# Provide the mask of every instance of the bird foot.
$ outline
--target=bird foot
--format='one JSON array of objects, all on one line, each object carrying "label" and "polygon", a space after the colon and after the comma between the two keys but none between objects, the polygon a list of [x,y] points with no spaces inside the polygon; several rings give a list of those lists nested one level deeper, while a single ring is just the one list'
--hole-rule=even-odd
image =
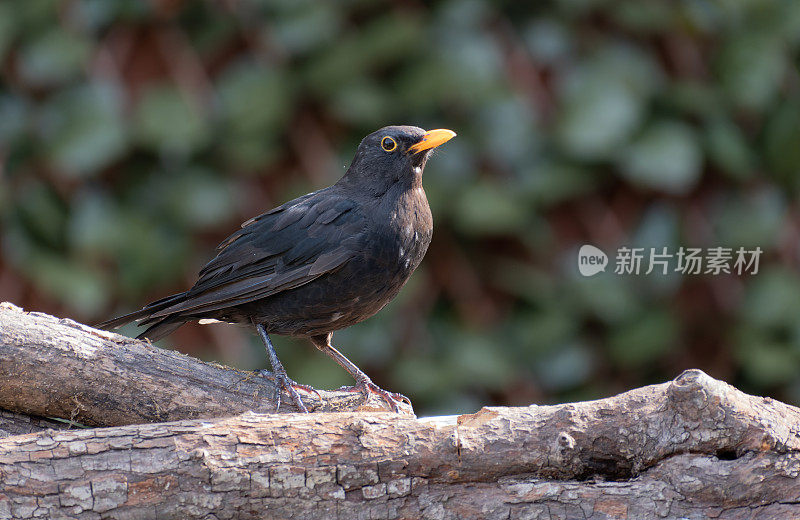
[{"label": "bird foot", "polygon": [[317,398],[321,400],[321,394],[311,386],[298,383],[290,378],[286,373],[277,373],[266,370],[259,370],[258,373],[263,376],[273,379],[276,384],[276,391],[274,396],[274,400],[276,404],[276,413],[280,411],[281,397],[281,390],[285,390],[300,411],[304,413],[310,413],[304,404],[297,391],[298,389],[310,393],[316,394]]},{"label": "bird foot", "polygon": [[409,398],[403,394],[391,392],[384,390],[375,384],[368,378],[357,382],[357,384],[353,386],[344,386],[338,389],[341,391],[354,392],[360,392],[368,399],[370,393],[374,393],[382,398],[391,406],[393,411],[397,413],[401,411],[398,405],[398,402],[404,402],[411,406],[413,406]]}]

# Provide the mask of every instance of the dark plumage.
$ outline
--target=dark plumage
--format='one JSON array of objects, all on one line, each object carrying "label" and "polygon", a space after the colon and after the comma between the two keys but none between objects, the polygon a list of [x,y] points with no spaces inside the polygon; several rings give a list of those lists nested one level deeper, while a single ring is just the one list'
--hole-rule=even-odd
[{"label": "dark plumage", "polygon": [[394,400],[402,396],[383,391],[330,344],[332,332],[357,323],[375,314],[396,295],[422,260],[432,237],[433,222],[422,184],[422,171],[432,149],[456,135],[448,130],[425,131],[414,126],[389,126],[374,132],[363,139],[348,170],[334,185],[300,197],[249,220],[219,245],[219,254],[200,271],[198,280],[190,290],[158,300],[133,313],[99,324],[104,328],[114,328],[135,320],[149,327],[137,337],[158,340],[190,320],[212,319],[233,323],[252,323],[260,333],[271,359],[275,375],[301,409],[305,409],[294,387],[311,389],[288,379],[268,338],[268,333],[309,337],[315,346],[332,357],[355,377],[360,390],[378,392],[397,409]]}]

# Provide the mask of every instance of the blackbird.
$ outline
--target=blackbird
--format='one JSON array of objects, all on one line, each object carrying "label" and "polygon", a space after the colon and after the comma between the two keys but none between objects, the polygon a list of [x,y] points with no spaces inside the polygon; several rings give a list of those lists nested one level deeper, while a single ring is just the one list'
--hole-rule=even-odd
[{"label": "blackbird", "polygon": [[307,411],[296,389],[316,391],[289,378],[278,358],[268,334],[307,337],[320,350],[332,358],[356,379],[356,385],[347,390],[378,394],[398,412],[397,402],[408,398],[380,389],[368,376],[331,345],[332,332],[369,319],[395,297],[422,260],[432,238],[432,216],[422,184],[422,172],[433,149],[457,135],[451,130],[440,129],[428,131],[412,126],[387,126],[363,138],[346,173],[333,185],[297,198],[247,221],[218,246],[219,254],[200,270],[197,282],[190,290],[158,300],[137,311],[99,324],[100,328],[114,328],[133,321],[150,326],[137,337],[157,341],[191,320],[203,320],[253,324],[265,345],[277,385],[276,406],[280,408],[280,389],[284,388],[300,410]]}]

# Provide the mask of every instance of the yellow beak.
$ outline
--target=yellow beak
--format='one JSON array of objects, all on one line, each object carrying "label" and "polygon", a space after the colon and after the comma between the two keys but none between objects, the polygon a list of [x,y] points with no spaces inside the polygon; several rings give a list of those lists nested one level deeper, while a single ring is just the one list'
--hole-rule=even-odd
[{"label": "yellow beak", "polygon": [[448,141],[457,135],[455,132],[447,129],[436,129],[434,130],[427,131],[419,142],[409,148],[410,153],[415,153],[434,148]]}]

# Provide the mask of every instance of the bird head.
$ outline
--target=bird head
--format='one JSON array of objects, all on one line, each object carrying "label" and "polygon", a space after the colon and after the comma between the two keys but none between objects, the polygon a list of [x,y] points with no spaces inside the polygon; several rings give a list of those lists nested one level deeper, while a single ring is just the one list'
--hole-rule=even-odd
[{"label": "bird head", "polygon": [[415,126],[387,126],[368,135],[361,141],[354,158],[342,181],[356,183],[363,189],[368,189],[378,195],[385,193],[394,184],[407,182],[411,185],[421,182],[422,171],[433,149],[446,142],[456,135],[454,131],[443,129],[426,131]]}]

